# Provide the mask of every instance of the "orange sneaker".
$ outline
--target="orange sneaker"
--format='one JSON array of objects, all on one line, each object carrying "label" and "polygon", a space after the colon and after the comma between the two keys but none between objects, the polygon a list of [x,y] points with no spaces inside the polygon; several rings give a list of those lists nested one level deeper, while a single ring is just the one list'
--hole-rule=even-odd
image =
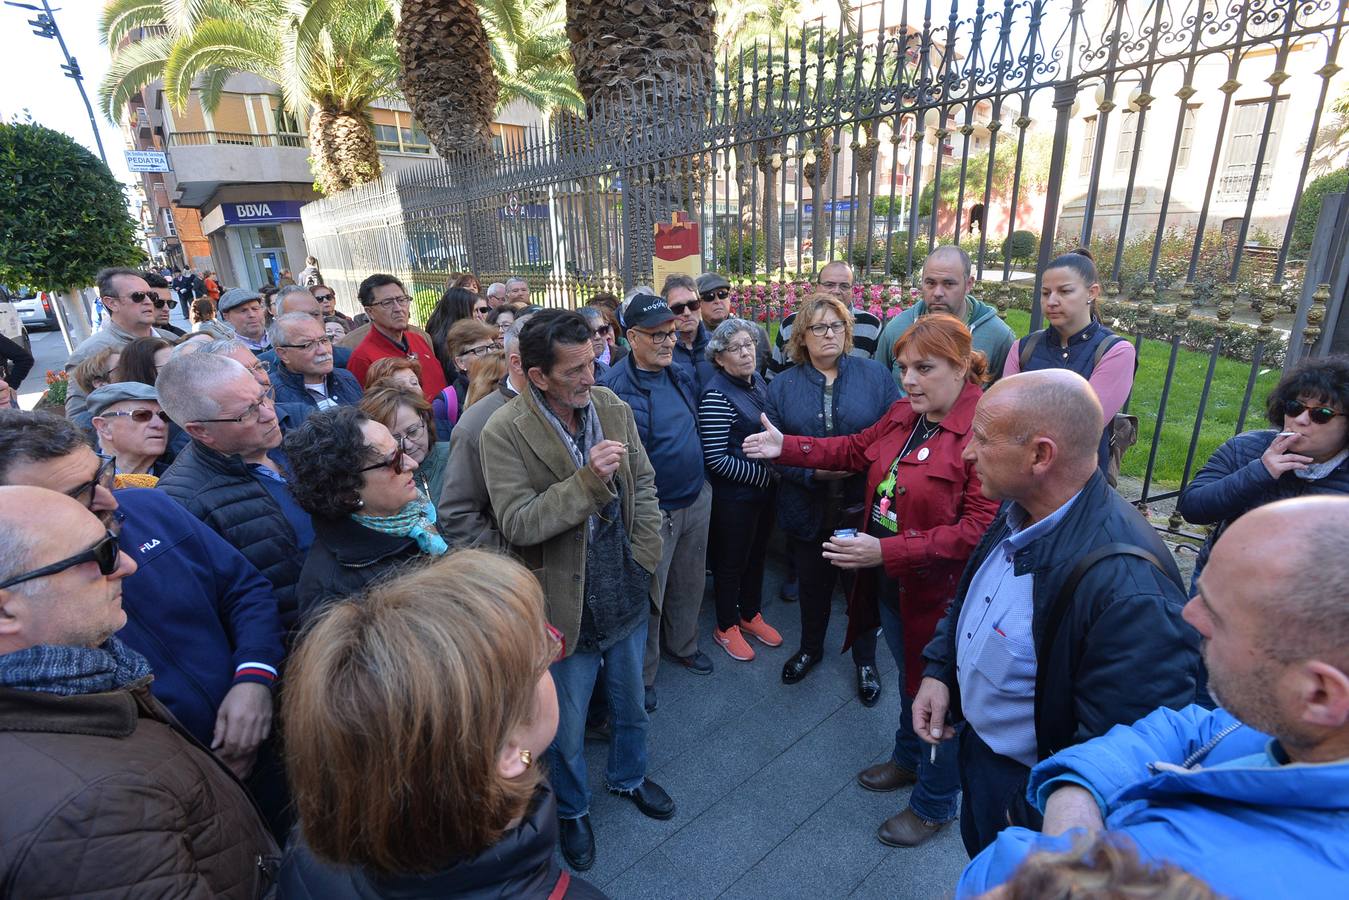
[{"label": "orange sneaker", "polygon": [[741,634],[740,629],[734,625],[725,631],[714,629],[714,640],[734,659],[741,661],[749,661],[755,657],[755,653]]},{"label": "orange sneaker", "polygon": [[761,614],[758,614],[750,621],[741,620],[739,627],[740,630],[749,634],[768,647],[780,647],[783,641],[780,633],[765,622]]}]

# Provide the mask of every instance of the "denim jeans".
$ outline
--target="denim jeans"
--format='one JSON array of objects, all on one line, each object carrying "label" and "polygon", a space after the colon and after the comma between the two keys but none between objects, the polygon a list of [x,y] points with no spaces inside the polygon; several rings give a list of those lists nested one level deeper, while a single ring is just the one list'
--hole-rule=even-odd
[{"label": "denim jeans", "polygon": [[905,666],[903,653],[902,624],[897,612],[882,601],[879,606],[883,634],[897,664],[901,702],[900,723],[895,735],[895,746],[891,760],[900,768],[917,773],[918,779],[910,796],[909,804],[914,813],[926,822],[945,823],[956,817],[961,785],[957,755],[957,739],[947,740],[938,745],[935,765],[931,760],[931,746],[917,736],[912,723],[912,700],[904,685]]},{"label": "denim jeans", "polygon": [[584,733],[587,713],[602,659],[612,737],[609,747],[606,780],[611,789],[627,791],[639,787],[645,779],[647,763],[647,736],[649,720],[645,711],[642,672],[647,626],[645,619],[631,633],[602,653],[576,653],[550,666],[558,696],[559,722],[556,736],[548,751],[550,780],[557,797],[559,818],[579,818],[589,813],[590,791],[584,752]]}]

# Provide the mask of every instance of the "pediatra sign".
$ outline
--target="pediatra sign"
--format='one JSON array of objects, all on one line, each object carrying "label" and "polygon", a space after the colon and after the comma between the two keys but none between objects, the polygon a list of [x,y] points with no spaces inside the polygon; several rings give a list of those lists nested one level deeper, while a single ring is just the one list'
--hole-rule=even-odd
[{"label": "pediatra sign", "polygon": [[165,152],[153,150],[125,150],[125,154],[128,170],[134,172],[171,172]]},{"label": "pediatra sign", "polygon": [[221,204],[224,220],[227,225],[264,225],[301,220],[300,210],[304,201],[282,200],[231,202]]}]

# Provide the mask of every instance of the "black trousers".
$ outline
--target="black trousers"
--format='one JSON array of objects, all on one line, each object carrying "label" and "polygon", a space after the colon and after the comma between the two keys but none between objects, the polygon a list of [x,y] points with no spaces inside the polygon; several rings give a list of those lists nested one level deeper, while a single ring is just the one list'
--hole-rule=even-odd
[{"label": "black trousers", "polygon": [[962,796],[960,816],[961,837],[968,854],[972,858],[994,841],[1000,831],[1012,825],[1023,825],[1038,830],[1042,822],[1041,817],[1024,799],[1030,769],[1016,760],[1000,755],[989,747],[968,724],[960,731],[958,756]]},{"label": "black trousers", "polygon": [[724,631],[743,620],[752,620],[762,609],[762,587],[768,544],[775,518],[775,495],[771,494],[761,501],[745,502],[713,497],[708,546],[717,548],[712,568],[718,630]]},{"label": "black trousers", "polygon": [[[814,540],[804,541],[794,538],[790,539],[790,553],[796,561],[801,622],[801,650],[816,657],[823,656],[824,643],[831,615],[833,592],[842,575],[846,591],[850,588],[853,576],[835,566],[822,556],[822,545],[830,532],[824,532]],[[855,665],[875,665],[876,653],[876,631],[872,629],[856,636],[851,651]]]}]

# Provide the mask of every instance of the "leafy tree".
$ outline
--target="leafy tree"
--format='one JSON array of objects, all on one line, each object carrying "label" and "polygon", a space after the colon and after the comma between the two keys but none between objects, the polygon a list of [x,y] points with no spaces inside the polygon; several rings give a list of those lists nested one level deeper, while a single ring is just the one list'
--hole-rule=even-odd
[{"label": "leafy tree", "polygon": [[[1047,183],[1052,140],[1049,135],[1036,134],[1027,136],[1019,178],[1022,197],[1026,197],[1029,189]],[[1015,134],[1005,134],[998,140],[990,198],[1010,198],[1017,158]],[[989,155],[987,150],[969,156],[966,174],[964,199],[968,203],[977,200],[981,202],[988,169]],[[958,202],[961,167],[959,159],[949,160],[943,166],[939,188],[940,206],[950,208]],[[930,181],[924,188],[919,199],[919,214],[925,216],[932,215],[934,184]]]},{"label": "leafy tree", "polygon": [[[229,76],[249,72],[278,84],[287,110],[307,123],[316,189],[329,193],[379,178],[381,165],[370,122],[370,104],[377,99],[397,97],[398,58],[393,35],[396,20],[390,0],[108,0],[100,22],[100,36],[113,51],[112,65],[100,89],[100,103],[110,119],[118,122],[129,100],[154,80],[162,79],[168,100],[176,109],[185,109],[192,91],[198,90],[204,108],[216,109]],[[122,46],[134,29],[151,25],[167,25],[167,35],[152,35]]]},{"label": "leafy tree", "polygon": [[1289,253],[1293,258],[1304,259],[1310,252],[1323,200],[1326,195],[1349,191],[1349,166],[1314,179],[1305,186],[1295,214],[1295,222],[1289,247]]}]

